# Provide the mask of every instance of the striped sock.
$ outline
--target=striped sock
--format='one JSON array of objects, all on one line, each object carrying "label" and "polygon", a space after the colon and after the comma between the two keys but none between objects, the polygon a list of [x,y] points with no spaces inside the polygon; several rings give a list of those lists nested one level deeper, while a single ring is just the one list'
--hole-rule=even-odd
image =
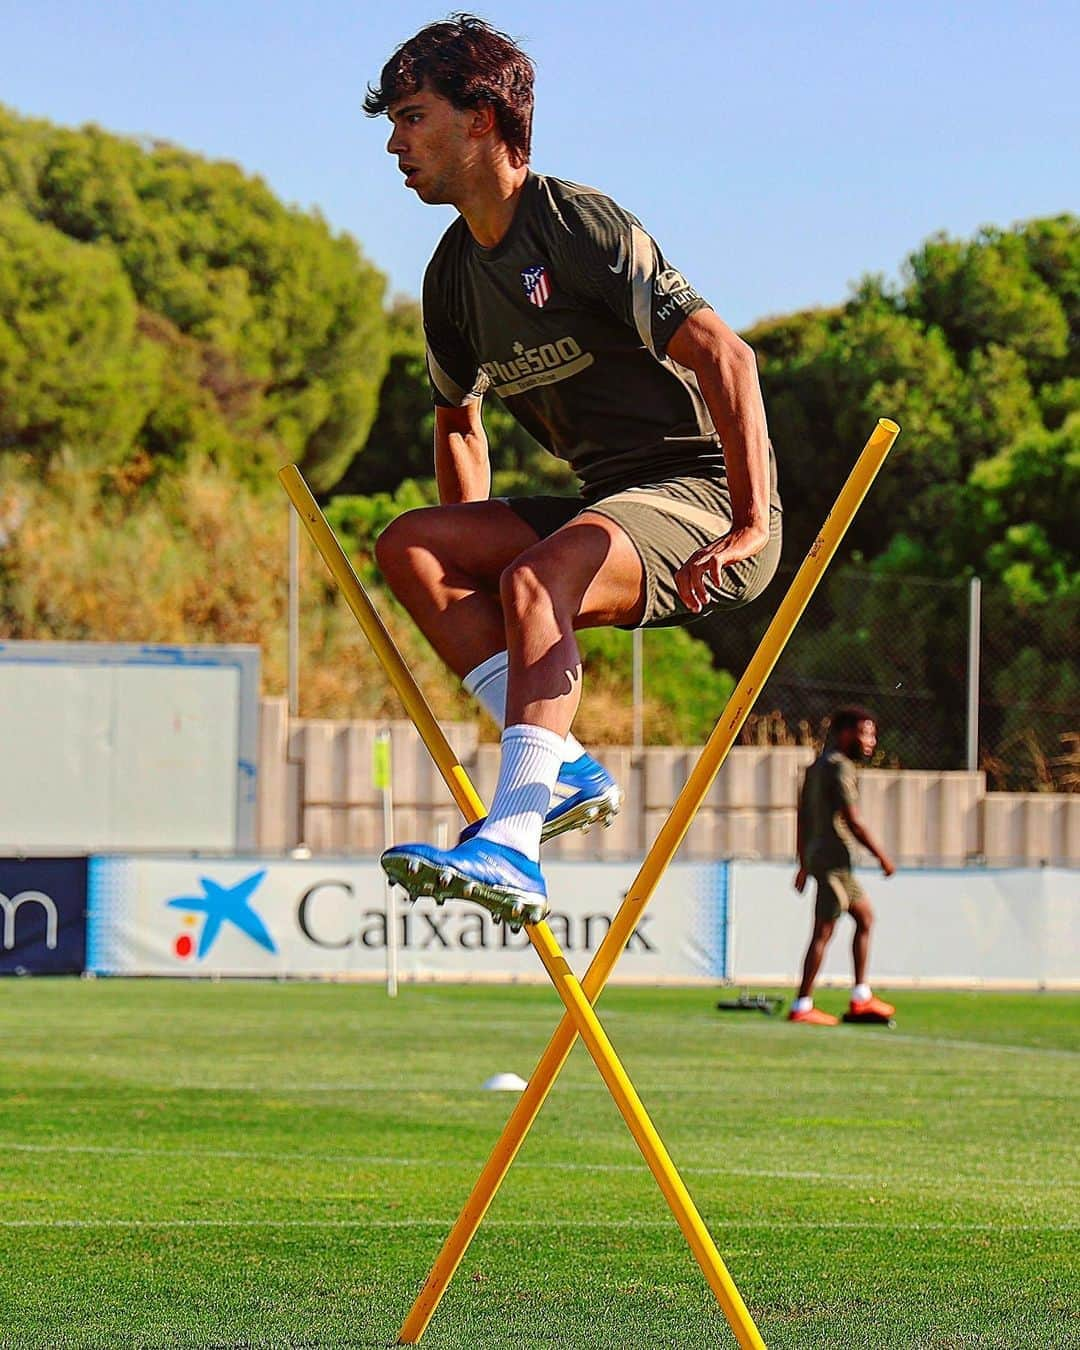
[{"label": "striped sock", "polygon": [[550,730],[527,724],[517,724],[506,729],[501,737],[502,753],[498,782],[487,818],[478,833],[478,837],[515,849],[535,862],[539,860],[542,827],[563,759],[563,738]]}]

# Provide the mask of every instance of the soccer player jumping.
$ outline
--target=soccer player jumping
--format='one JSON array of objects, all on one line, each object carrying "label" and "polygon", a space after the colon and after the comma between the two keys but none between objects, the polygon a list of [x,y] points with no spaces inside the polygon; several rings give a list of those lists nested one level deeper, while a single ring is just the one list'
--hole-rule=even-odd
[{"label": "soccer player jumping", "polygon": [[[394,52],[364,103],[368,115],[388,114],[393,127],[388,144],[409,189],[428,205],[452,205],[459,213],[437,246],[423,280],[423,318],[435,412],[435,468],[441,505],[402,514],[377,540],[377,560],[389,584],[444,661],[503,728],[499,779],[488,815],[447,851],[417,842],[386,850],[382,867],[411,894],[473,899],[516,928],[549,912],[538,855],[542,839],[614,816],[622,794],[608,773],[569,733],[581,692],[581,660],[574,631],[593,626],[643,627],[681,624],[754,600],[776,572],[781,540],[780,502],[754,354],[695,291],[633,215],[595,189],[537,174],[529,167],[534,71],[524,51],[477,18],[462,14],[425,28]],[[490,388],[543,447],[569,462],[581,481],[581,496],[490,499],[490,468],[480,402]]]}]

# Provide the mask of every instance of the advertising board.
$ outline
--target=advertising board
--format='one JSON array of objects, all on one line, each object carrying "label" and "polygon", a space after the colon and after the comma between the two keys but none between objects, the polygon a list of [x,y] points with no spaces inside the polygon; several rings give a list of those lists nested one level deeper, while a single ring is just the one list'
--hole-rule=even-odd
[{"label": "advertising board", "polygon": [[[387,935],[384,878],[376,859],[261,860],[255,857],[219,859],[102,856],[91,859],[89,969],[97,974],[382,977]],[[671,981],[722,976],[725,942],[727,864],[674,864],[620,960],[618,975],[627,981]],[[429,899],[407,906],[399,896],[395,907],[402,978],[546,979],[524,932],[513,934],[477,906],[455,902],[439,907]],[[552,863],[546,870],[552,904],[551,927],[576,972],[583,972],[637,872],[634,863]]]},{"label": "advertising board", "polygon": [[0,860],[0,974],[52,974],[77,973],[83,970],[85,951],[87,894],[87,860],[83,858],[22,858]]}]

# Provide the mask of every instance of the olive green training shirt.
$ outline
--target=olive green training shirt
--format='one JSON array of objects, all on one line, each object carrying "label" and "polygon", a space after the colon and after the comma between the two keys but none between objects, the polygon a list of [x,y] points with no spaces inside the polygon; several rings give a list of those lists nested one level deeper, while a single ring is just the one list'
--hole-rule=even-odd
[{"label": "olive green training shirt", "polygon": [[461,407],[490,389],[498,394],[516,419],[550,452],[568,461],[582,480],[585,500],[679,474],[713,472],[723,478],[723,453],[695,375],[666,356],[668,341],[686,317],[708,306],[631,214],[594,189],[529,172],[508,234],[490,250],[477,244],[461,216],[448,228],[425,271],[423,313],[429,375],[436,404]]},{"label": "olive green training shirt", "polygon": [[857,804],[858,792],[856,768],[853,762],[839,750],[827,744],[820,755],[807,769],[801,793],[799,809],[802,820],[805,866],[812,876],[831,870],[848,870],[852,864],[851,851],[855,845],[855,841],[841,814],[843,807]]}]

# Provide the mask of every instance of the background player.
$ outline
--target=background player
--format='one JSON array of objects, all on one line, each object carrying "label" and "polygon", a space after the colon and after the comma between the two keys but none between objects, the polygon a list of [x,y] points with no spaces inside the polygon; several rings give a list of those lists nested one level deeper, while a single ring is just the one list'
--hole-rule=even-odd
[{"label": "background player", "polygon": [[877,743],[877,724],[873,715],[861,707],[844,707],[833,713],[828,736],[819,758],[807,769],[801,790],[798,814],[798,868],[794,887],[802,894],[809,876],[817,883],[814,927],[804,963],[802,982],[788,1020],[835,1026],[839,1019],[814,1007],[811,992],[840,914],[848,912],[856,923],[853,944],[854,984],[848,1016],[870,1020],[889,1020],[896,1009],[873,995],[866,977],[873,912],[868,899],[853,874],[851,850],[856,840],[876,857],[886,878],[895,871],[892,861],[863,822],[857,810],[858,790],[855,763],[870,760]]},{"label": "background player", "polygon": [[[411,893],[473,898],[514,924],[546,913],[546,891],[538,860],[542,836],[614,814],[620,794],[609,776],[568,733],[582,690],[576,628],[685,623],[716,608],[742,604],[759,594],[774,573],[780,550],[779,504],[755,357],[673,266],[633,215],[596,190],[533,173],[529,167],[533,90],[532,62],[513,42],[473,17],[461,16],[425,28],[394,53],[365,102],[369,114],[387,113],[394,126],[386,149],[396,158],[408,188],[427,204],[450,204],[460,213],[436,249],[423,281],[423,317],[435,405],[435,469],[442,505],[401,515],[380,537],[376,555],[387,581],[443,659],[503,727],[500,775],[488,817],[449,851],[411,843],[386,851],[383,867]],[[494,389],[521,424],[549,450],[568,460],[582,481],[581,497],[489,500],[490,470],[480,408],[487,389]]]}]

